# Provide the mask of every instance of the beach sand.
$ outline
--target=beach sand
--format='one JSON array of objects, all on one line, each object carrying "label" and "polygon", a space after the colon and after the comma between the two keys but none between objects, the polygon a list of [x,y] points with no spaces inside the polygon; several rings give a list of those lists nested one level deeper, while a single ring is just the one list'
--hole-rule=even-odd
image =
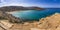
[{"label": "beach sand", "polygon": [[9,14],[13,14],[20,11],[13,11],[11,12],[5,12]]}]

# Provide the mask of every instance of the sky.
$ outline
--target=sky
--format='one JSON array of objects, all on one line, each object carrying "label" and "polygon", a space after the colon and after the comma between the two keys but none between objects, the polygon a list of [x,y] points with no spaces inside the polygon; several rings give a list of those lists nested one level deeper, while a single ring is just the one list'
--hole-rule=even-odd
[{"label": "sky", "polygon": [[44,8],[60,8],[60,0],[0,0],[0,7],[5,6],[27,6],[25,7],[32,6],[36,6]]}]

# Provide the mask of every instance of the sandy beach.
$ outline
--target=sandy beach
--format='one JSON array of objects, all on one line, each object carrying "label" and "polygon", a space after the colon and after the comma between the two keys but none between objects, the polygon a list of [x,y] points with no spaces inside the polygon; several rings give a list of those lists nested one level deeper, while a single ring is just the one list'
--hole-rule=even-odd
[{"label": "sandy beach", "polygon": [[13,14],[20,11],[13,11],[11,12],[5,12],[9,14]]}]

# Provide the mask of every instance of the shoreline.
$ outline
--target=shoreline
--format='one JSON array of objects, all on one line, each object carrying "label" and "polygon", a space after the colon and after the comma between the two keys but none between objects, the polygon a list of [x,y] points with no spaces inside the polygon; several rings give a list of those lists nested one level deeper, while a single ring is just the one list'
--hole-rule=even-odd
[{"label": "shoreline", "polygon": [[[16,12],[25,11],[30,11],[28,10],[18,10],[16,11],[8,11],[5,13],[12,14]],[[39,11],[39,10],[38,9],[38,11]],[[40,11],[41,11],[41,10],[40,9]]]},{"label": "shoreline", "polygon": [[5,12],[9,14],[14,14],[16,12],[20,12],[18,11],[14,11],[10,12]]},{"label": "shoreline", "polygon": [[[18,11],[13,11],[7,12],[5,13],[12,14],[13,14],[17,12],[21,12],[17,10]],[[26,11],[28,10],[23,10]]]},{"label": "shoreline", "polygon": [[[7,12],[5,13],[12,14],[13,14],[17,12],[21,12],[19,11],[9,11],[11,12]],[[27,11],[29,10],[25,10],[23,11]]]}]

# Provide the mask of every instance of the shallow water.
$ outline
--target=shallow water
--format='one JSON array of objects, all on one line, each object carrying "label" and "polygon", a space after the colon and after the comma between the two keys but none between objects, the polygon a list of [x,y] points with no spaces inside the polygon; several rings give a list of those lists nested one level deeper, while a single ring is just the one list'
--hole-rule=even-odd
[{"label": "shallow water", "polygon": [[49,16],[57,12],[58,13],[60,13],[60,8],[49,8],[41,11],[39,10],[29,10],[16,12],[13,14],[12,13],[13,16],[21,18],[23,20],[38,20],[47,16]]}]

